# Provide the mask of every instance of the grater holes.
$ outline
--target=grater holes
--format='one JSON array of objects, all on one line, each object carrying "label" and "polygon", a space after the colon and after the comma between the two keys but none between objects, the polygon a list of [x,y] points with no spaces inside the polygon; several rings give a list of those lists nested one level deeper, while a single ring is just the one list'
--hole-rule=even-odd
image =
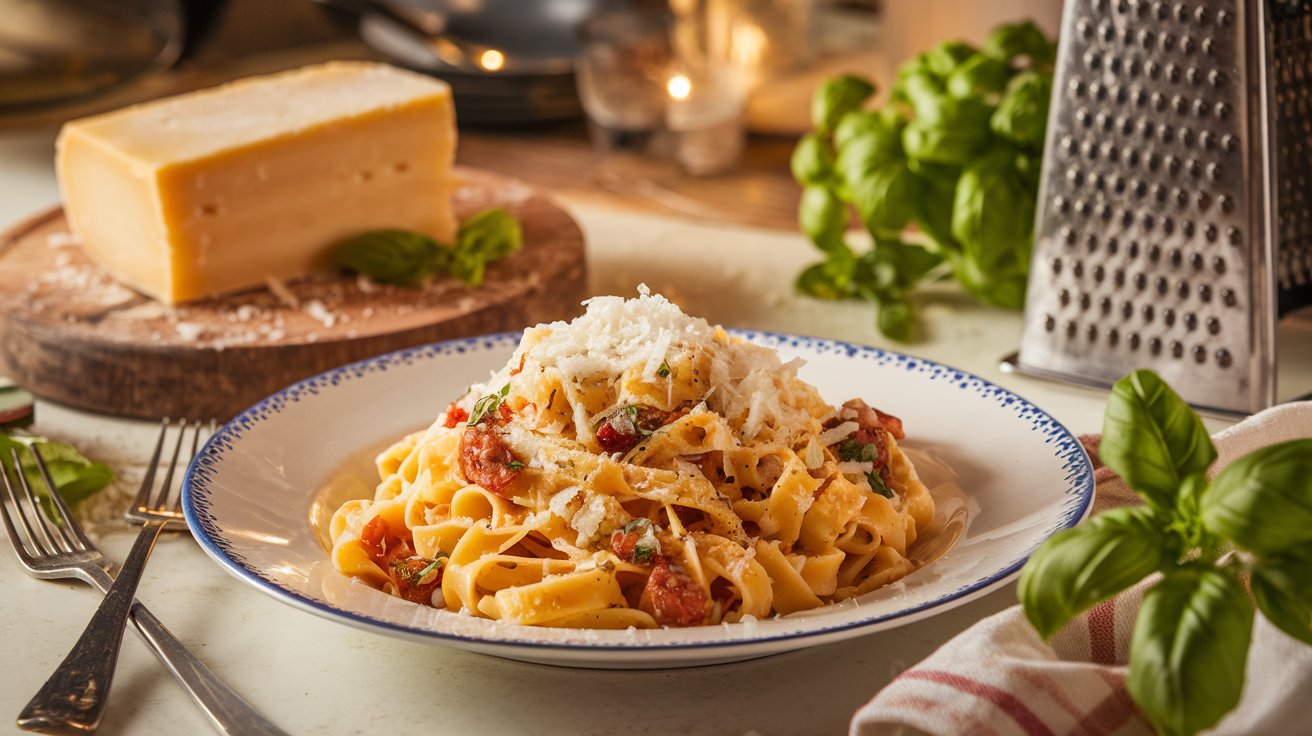
[{"label": "grater holes", "polygon": [[1166,106],[1166,97],[1160,92],[1153,92],[1150,96],[1151,107],[1156,111],[1160,112],[1164,110]]},{"label": "grater holes", "polygon": [[1190,35],[1186,34],[1180,38],[1179,44],[1179,48],[1181,52],[1187,55],[1192,55],[1197,47],[1195,40]]},{"label": "grater holes", "polygon": [[1107,249],[1109,256],[1115,256],[1119,249],[1119,242],[1118,237],[1112,236],[1107,239]]},{"label": "grater holes", "polygon": [[1242,237],[1238,228],[1231,226],[1227,228],[1227,239],[1231,246],[1239,246],[1242,242]]},{"label": "grater holes", "polygon": [[[1113,282],[1116,288],[1121,288],[1124,286],[1126,279],[1124,270],[1120,269],[1116,269],[1113,274]],[[1107,309],[1102,310],[1104,313],[1108,312],[1110,308],[1110,301],[1107,299]]]},{"label": "grater holes", "polygon": [[1197,160],[1191,158],[1186,160],[1184,167],[1187,172],[1192,178],[1197,179],[1201,177],[1203,172],[1203,168]]},{"label": "grater holes", "polygon": [[1131,241],[1127,250],[1127,254],[1130,259],[1137,259],[1140,253],[1140,246],[1138,241]]},{"label": "grater holes", "polygon": [[1149,190],[1153,200],[1160,204],[1166,202],[1168,194],[1165,187],[1158,183],[1155,183],[1150,186]]},{"label": "grater holes", "polygon": [[1127,341],[1129,346],[1132,351],[1138,350],[1141,344],[1141,336],[1137,333],[1131,333]]},{"label": "grater holes", "polygon": [[1146,304],[1141,307],[1140,313],[1142,318],[1145,323],[1151,323],[1155,317],[1155,308],[1150,304]]},{"label": "grater holes", "polygon": [[1091,214],[1092,208],[1088,202],[1082,199],[1079,199],[1074,202],[1073,207],[1075,213],[1086,219]]},{"label": "grater holes", "polygon": [[1191,312],[1187,312],[1183,317],[1181,321],[1186,330],[1191,331],[1195,330],[1198,325],[1198,320],[1196,315]]},{"label": "grater holes", "polygon": [[1237,303],[1237,294],[1232,288],[1223,288],[1220,293],[1222,303],[1228,307],[1234,307]]},{"label": "grater holes", "polygon": [[1087,251],[1091,254],[1095,253],[1098,249],[1099,242],[1096,235],[1093,233],[1089,233],[1085,238],[1085,246]]},{"label": "grater holes", "polygon": [[1188,298],[1191,291],[1190,283],[1187,281],[1182,279],[1176,283],[1176,292],[1179,298],[1183,300]]},{"label": "grater holes", "polygon": [[1119,341],[1120,334],[1118,328],[1112,327],[1107,329],[1105,334],[1108,344],[1113,347],[1117,345]]},{"label": "grater holes", "polygon": [[1168,216],[1164,216],[1161,221],[1161,228],[1163,235],[1168,236],[1173,234],[1175,226],[1173,219]]},{"label": "grater holes", "polygon": [[1161,247],[1157,244],[1151,244],[1147,252],[1147,255],[1150,261],[1155,264],[1160,260],[1161,254]]},{"label": "grater holes", "polygon": [[1068,338],[1073,338],[1076,336],[1078,329],[1078,324],[1073,320],[1068,320],[1065,325],[1065,332]]},{"label": "grater holes", "polygon": [[1195,252],[1189,257],[1190,264],[1193,268],[1193,269],[1197,271],[1202,269],[1204,264],[1204,259],[1201,253]]},{"label": "grater holes", "polygon": [[1205,192],[1200,191],[1197,195],[1195,202],[1200,212],[1206,212],[1211,205],[1211,197]]},{"label": "grater holes", "polygon": [[1168,31],[1164,31],[1158,38],[1159,46],[1162,52],[1169,52],[1176,43],[1176,38],[1174,34]]},{"label": "grater holes", "polygon": [[[1137,36],[1137,40],[1141,48],[1145,51],[1151,50],[1155,42],[1155,38],[1152,32],[1146,28],[1139,30]],[[1154,75],[1152,78],[1156,78]]]},{"label": "grater holes", "polygon": [[1214,256],[1212,260],[1212,270],[1218,275],[1222,275],[1226,272],[1227,267],[1225,259],[1220,256]]},{"label": "grater holes", "polygon": [[1189,147],[1193,146],[1195,139],[1195,135],[1191,129],[1187,127],[1182,127],[1179,131],[1177,137],[1179,142],[1182,146]]},{"label": "grater holes", "polygon": [[1189,66],[1185,72],[1185,79],[1190,85],[1197,86],[1201,84],[1202,80],[1202,75],[1200,71],[1197,67]]},{"label": "grater holes", "polygon": [[1216,242],[1218,235],[1218,230],[1216,225],[1208,222],[1203,229],[1203,235],[1207,242],[1212,243]]},{"label": "grater holes", "polygon": [[1182,264],[1183,258],[1182,251],[1176,247],[1169,252],[1168,257],[1171,266],[1178,268]]},{"label": "grater holes", "polygon": [[1164,325],[1169,328],[1174,325],[1176,318],[1174,310],[1168,307],[1162,309],[1161,314],[1162,320]]},{"label": "grater holes", "polygon": [[1171,108],[1176,114],[1183,115],[1188,112],[1188,106],[1182,95],[1177,94],[1172,96],[1171,101]]},{"label": "grater holes", "polygon": [[1166,20],[1168,16],[1168,9],[1164,3],[1160,2],[1154,2],[1152,6],[1152,14],[1157,20],[1162,21]]},{"label": "grater holes", "polygon": [[1194,14],[1194,19],[1197,24],[1201,26],[1206,25],[1208,21],[1207,8],[1200,6],[1195,9]]},{"label": "grater holes", "polygon": [[1223,368],[1227,368],[1231,366],[1233,362],[1233,358],[1231,354],[1227,349],[1222,348],[1215,351],[1215,358],[1217,365]]},{"label": "grater holes", "polygon": [[1212,298],[1213,292],[1212,287],[1208,284],[1199,284],[1197,291],[1198,297],[1203,303],[1210,303]]},{"label": "grater holes", "polygon": [[1090,294],[1082,292],[1078,300],[1078,304],[1081,311],[1087,311],[1092,305]]},{"label": "grater holes", "polygon": [[1221,325],[1220,320],[1215,317],[1208,317],[1205,323],[1206,331],[1210,334],[1215,336],[1221,332]]},{"label": "grater holes", "polygon": [[1201,364],[1205,363],[1207,358],[1207,351],[1205,347],[1201,345],[1196,345],[1191,352],[1196,363]]},{"label": "grater holes", "polygon": [[1163,346],[1161,338],[1153,337],[1148,340],[1148,349],[1152,355],[1156,355],[1160,354]]},{"label": "grater holes", "polygon": [[1054,331],[1056,324],[1055,318],[1049,314],[1045,314],[1042,319],[1042,326],[1045,331],[1050,332]]},{"label": "grater holes", "polygon": [[1201,118],[1206,116],[1208,112],[1208,107],[1206,101],[1200,98],[1194,100],[1192,107],[1193,114],[1197,117]]},{"label": "grater holes", "polygon": [[1223,120],[1229,117],[1231,110],[1229,103],[1223,101],[1216,103],[1213,110],[1216,117]]},{"label": "grater holes", "polygon": [[1095,342],[1097,338],[1098,334],[1098,329],[1096,325],[1091,324],[1086,327],[1086,337],[1087,341],[1091,342]]},{"label": "grater holes", "polygon": [[1195,232],[1195,225],[1192,220],[1182,220],[1180,224],[1181,232],[1186,238],[1192,238]]},{"label": "grater holes", "polygon": [[1071,207],[1070,202],[1063,196],[1059,194],[1053,197],[1052,204],[1053,208],[1063,215],[1069,214]]},{"label": "grater holes", "polygon": [[1109,315],[1112,309],[1112,301],[1108,296],[1104,296],[1099,299],[1099,310],[1102,315]]},{"label": "grater holes", "polygon": [[1184,348],[1183,343],[1177,340],[1173,340],[1170,344],[1170,350],[1171,356],[1178,359],[1182,357],[1184,353]]},{"label": "grater holes", "polygon": [[1206,151],[1211,151],[1215,146],[1215,137],[1210,131],[1204,130],[1198,136],[1199,145]]},{"label": "grater holes", "polygon": [[1185,208],[1189,202],[1189,196],[1187,191],[1179,187],[1172,187],[1170,191],[1170,197],[1177,207],[1181,209]]},{"label": "grater holes", "polygon": [[1092,125],[1093,118],[1090,112],[1085,108],[1081,108],[1075,111],[1074,118],[1075,122],[1083,127],[1088,128]]},{"label": "grater holes", "polygon": [[1049,262],[1051,270],[1054,276],[1058,275],[1062,272],[1063,262],[1059,257],[1052,257]]},{"label": "grater holes", "polygon": [[[1221,169],[1219,163],[1214,162],[1207,164],[1206,171],[1206,175],[1209,180],[1216,181],[1221,176]],[[1222,208],[1222,210],[1229,212],[1225,208],[1227,202],[1229,202],[1229,197],[1222,195],[1218,199],[1218,203]]]},{"label": "grater holes", "polygon": [[1133,303],[1127,300],[1121,304],[1121,315],[1124,320],[1128,320],[1132,317],[1134,312]]},{"label": "grater holes", "polygon": [[1061,307],[1069,307],[1071,300],[1071,294],[1068,289],[1062,288],[1058,294],[1058,301]]},{"label": "grater holes", "polygon": [[1187,19],[1187,12],[1182,3],[1176,3],[1171,10],[1173,18],[1178,22],[1185,22]]},{"label": "grater holes", "polygon": [[[1092,276],[1095,283],[1100,284],[1105,280],[1106,272],[1105,267],[1101,265],[1096,265],[1092,271]],[[1082,309],[1088,309],[1090,304],[1088,294],[1083,294],[1080,301]]]},{"label": "grater holes", "polygon": [[1165,296],[1169,291],[1169,280],[1164,276],[1160,276],[1155,279],[1154,285],[1156,292],[1161,296]]},{"label": "grater holes", "polygon": [[1101,56],[1093,51],[1087,51],[1082,57],[1083,64],[1090,70],[1099,70],[1101,67]]},{"label": "grater holes", "polygon": [[1181,72],[1178,66],[1172,62],[1168,62],[1164,68],[1164,75],[1166,80],[1171,83],[1178,83],[1181,77]]}]

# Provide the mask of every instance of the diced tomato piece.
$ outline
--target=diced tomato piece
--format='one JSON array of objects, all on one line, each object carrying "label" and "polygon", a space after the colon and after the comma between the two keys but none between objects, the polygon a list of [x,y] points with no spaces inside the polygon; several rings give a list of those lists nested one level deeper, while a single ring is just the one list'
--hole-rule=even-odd
[{"label": "diced tomato piece", "polygon": [[446,411],[446,418],[444,424],[445,428],[454,428],[461,423],[466,422],[469,417],[469,413],[454,402],[449,405]]},{"label": "diced tomato piece", "polygon": [[459,450],[459,464],[462,472],[467,480],[505,497],[510,486],[522,471],[523,463],[517,460],[494,423],[481,421],[475,425],[467,427],[462,435]]},{"label": "diced tomato piece", "polygon": [[710,610],[711,604],[706,591],[683,569],[670,563],[664,555],[657,555],[642,597],[650,603],[650,611],[657,623],[663,626],[684,627],[702,624]]},{"label": "diced tomato piece", "polygon": [[[389,575],[399,596],[409,601],[426,605],[433,605],[433,592],[440,586],[445,565],[439,564],[432,570],[434,560],[416,556],[411,556],[406,558],[394,560],[389,567]],[[429,570],[428,574],[423,574],[425,570]]]}]

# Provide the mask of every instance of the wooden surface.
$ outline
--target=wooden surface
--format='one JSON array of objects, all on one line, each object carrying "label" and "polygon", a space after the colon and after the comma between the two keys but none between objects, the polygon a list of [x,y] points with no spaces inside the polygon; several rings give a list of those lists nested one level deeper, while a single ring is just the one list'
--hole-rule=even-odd
[{"label": "wooden surface", "polygon": [[351,361],[426,342],[513,329],[577,314],[586,291],[583,234],[566,212],[522,182],[470,169],[458,170],[464,181],[454,200],[461,219],[488,206],[503,206],[519,218],[524,232],[525,249],[490,266],[483,287],[474,290],[451,278],[440,278],[419,290],[385,286],[343,275],[320,274],[288,283],[281,295],[262,288],[169,308],[118,284],[88,260],[69,235],[61,208],[40,214],[0,236],[0,372],[40,397],[80,408],[117,415],[151,418],[184,416],[225,419],[291,382]]}]

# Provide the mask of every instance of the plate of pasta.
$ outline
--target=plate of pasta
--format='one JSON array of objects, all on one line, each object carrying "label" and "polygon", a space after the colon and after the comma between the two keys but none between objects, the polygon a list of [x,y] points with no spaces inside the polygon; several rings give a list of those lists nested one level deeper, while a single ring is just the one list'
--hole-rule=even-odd
[{"label": "plate of pasta", "polygon": [[644,290],[636,298],[596,297],[575,321],[418,347],[346,366],[287,387],[238,416],[212,437],[189,468],[184,490],[186,520],[203,549],[230,573],[285,602],[340,622],[386,634],[529,661],[589,667],[673,667],[744,659],[825,643],[909,623],[966,602],[1009,581],[1040,542],[1084,518],[1093,493],[1092,466],[1077,440],[1056,420],[1020,397],[973,375],[912,356],[828,340],[762,332],[726,331]]}]

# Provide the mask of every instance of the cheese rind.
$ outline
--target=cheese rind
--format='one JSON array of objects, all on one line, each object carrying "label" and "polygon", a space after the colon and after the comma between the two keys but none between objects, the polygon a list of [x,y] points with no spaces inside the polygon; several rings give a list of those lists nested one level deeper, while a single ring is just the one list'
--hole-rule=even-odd
[{"label": "cheese rind", "polygon": [[182,302],[263,284],[268,278],[287,279],[329,267],[328,254],[338,242],[365,231],[388,228],[415,230],[449,243],[456,230],[451,201],[456,131],[450,89],[442,82],[381,64],[337,62],[239,82],[66,123],[57,143],[57,168],[69,223],[89,256],[122,282],[166,303]]}]

